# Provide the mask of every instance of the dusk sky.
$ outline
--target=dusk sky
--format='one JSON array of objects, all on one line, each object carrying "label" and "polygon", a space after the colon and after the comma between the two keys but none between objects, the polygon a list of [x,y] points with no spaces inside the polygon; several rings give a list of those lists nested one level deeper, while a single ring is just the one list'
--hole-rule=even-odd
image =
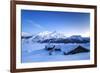
[{"label": "dusk sky", "polygon": [[30,33],[33,34],[46,31],[50,31],[51,32],[56,31],[61,33],[65,33],[64,34],[69,36],[74,35],[76,35],[89,36],[90,26],[90,13],[86,13],[72,12],[66,12],[50,11],[45,11],[29,10],[21,10],[21,18],[22,32]]}]

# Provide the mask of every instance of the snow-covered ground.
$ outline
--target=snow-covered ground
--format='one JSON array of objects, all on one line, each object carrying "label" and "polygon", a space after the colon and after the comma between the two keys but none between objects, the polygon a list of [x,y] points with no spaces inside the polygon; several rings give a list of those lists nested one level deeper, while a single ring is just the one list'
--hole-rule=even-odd
[{"label": "snow-covered ground", "polygon": [[[74,49],[78,46],[80,45],[88,49],[90,49],[90,44],[88,43],[83,44],[79,44],[73,43],[74,44],[70,43],[65,43],[67,44],[62,43],[58,44],[54,43],[52,44],[44,43],[40,44],[42,43],[35,43],[30,41],[30,39],[28,40],[22,40],[22,57],[21,55],[22,59],[21,63],[22,61],[22,63],[33,62],[41,62],[56,61],[67,61],[71,60],[69,61],[74,60],[86,60],[90,59],[90,53],[89,52],[81,53],[74,54],[70,55],[64,55],[63,52],[67,52],[66,53]],[[53,45],[57,46],[56,47],[61,49],[61,51],[53,51],[51,56],[50,54],[49,56],[49,51],[45,50],[45,46],[52,46]]]}]

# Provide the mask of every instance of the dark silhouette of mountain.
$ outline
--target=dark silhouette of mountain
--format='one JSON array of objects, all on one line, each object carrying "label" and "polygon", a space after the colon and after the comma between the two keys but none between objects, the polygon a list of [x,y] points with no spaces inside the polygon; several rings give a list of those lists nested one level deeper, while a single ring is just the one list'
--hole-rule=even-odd
[{"label": "dark silhouette of mountain", "polygon": [[82,38],[82,40],[76,39],[64,38],[54,39],[56,38],[52,39],[45,39],[39,42],[44,43],[49,43],[47,42],[54,43],[86,43],[90,42],[90,38],[86,37],[88,38]]},{"label": "dark silhouette of mountain", "polygon": [[34,35],[24,32],[22,32],[21,35],[21,39],[27,39],[25,40],[32,38],[33,36]]},{"label": "dark silhouette of mountain", "polygon": [[22,39],[28,39],[34,37],[32,36],[21,36]]},{"label": "dark silhouette of mountain", "polygon": [[79,45],[78,47],[77,47],[73,50],[67,53],[63,53],[66,55],[74,54],[86,52],[87,52],[91,51]]}]

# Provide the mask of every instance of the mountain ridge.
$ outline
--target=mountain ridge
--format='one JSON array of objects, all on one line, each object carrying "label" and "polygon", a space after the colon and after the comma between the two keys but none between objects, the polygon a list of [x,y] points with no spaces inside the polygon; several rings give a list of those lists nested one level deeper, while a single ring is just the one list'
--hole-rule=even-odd
[{"label": "mountain ridge", "polygon": [[[83,43],[90,42],[90,37],[83,37],[80,35],[73,35],[69,37],[68,37],[61,33],[59,33],[55,31],[54,32],[44,31],[46,32],[41,32],[34,35],[32,35],[32,34],[27,36],[26,39],[27,37],[32,38],[33,43],[34,42],[45,43]],[[24,35],[23,34],[23,36],[24,36]],[[25,34],[25,36],[26,36],[26,35]],[[22,37],[22,36],[21,35],[21,37]]]}]

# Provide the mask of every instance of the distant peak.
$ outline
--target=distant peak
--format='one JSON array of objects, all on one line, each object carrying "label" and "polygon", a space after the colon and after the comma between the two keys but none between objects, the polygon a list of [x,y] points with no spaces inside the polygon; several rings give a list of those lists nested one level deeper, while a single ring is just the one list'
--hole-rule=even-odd
[{"label": "distant peak", "polygon": [[25,32],[21,32],[21,36],[32,36],[32,34]]},{"label": "distant peak", "polygon": [[50,34],[52,32],[47,31],[42,32],[38,33],[38,35],[43,36]]}]

